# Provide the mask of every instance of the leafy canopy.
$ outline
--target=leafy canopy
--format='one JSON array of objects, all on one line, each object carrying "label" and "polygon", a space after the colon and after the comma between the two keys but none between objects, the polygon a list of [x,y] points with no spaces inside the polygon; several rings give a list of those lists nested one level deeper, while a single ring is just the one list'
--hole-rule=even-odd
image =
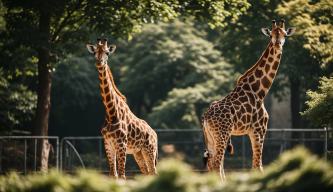
[{"label": "leafy canopy", "polygon": [[297,27],[296,34],[302,36],[303,42],[303,47],[309,51],[312,57],[319,61],[323,65],[327,65],[332,64],[333,60],[333,56],[332,52],[333,48],[333,1],[329,0],[310,1],[306,0],[295,0],[291,1],[285,2],[278,6],[277,11],[280,15],[284,17],[288,17],[288,22],[292,25]]},{"label": "leafy canopy", "polygon": [[303,114],[313,122],[318,125],[325,126],[332,125],[333,121],[333,78],[332,76],[328,78],[326,77],[322,77],[319,82],[320,86],[319,84],[318,90],[314,91],[311,91],[311,90],[307,92],[307,96],[309,97],[308,101],[306,103],[308,107],[303,113]]},{"label": "leafy canopy", "polygon": [[178,21],[169,24],[161,23],[157,25],[148,25],[144,27],[142,33],[132,40],[124,49],[127,53],[119,59],[123,64],[122,87],[132,107],[141,115],[148,115],[153,126],[157,128],[179,128],[200,127],[199,120],[203,107],[205,107],[213,100],[220,97],[228,90],[230,90],[229,85],[230,79],[234,79],[231,73],[229,64],[225,62],[220,53],[214,48],[213,44],[204,39],[205,33],[195,28],[192,23]]}]

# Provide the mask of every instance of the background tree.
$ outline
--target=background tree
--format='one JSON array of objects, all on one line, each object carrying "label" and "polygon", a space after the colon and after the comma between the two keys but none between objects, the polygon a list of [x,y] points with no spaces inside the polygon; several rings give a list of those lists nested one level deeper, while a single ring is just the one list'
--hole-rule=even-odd
[{"label": "background tree", "polygon": [[200,118],[203,107],[207,107],[212,100],[221,97],[226,91],[230,90],[230,80],[234,82],[234,77],[231,72],[230,65],[225,62],[219,51],[215,50],[212,43],[204,39],[205,33],[195,28],[191,22],[174,21],[170,24],[162,23],[158,25],[146,25],[143,29],[141,34],[136,37],[119,52],[116,56],[117,60],[123,65],[121,84],[131,106],[139,116],[149,116],[149,120],[155,128],[187,128],[200,126]]},{"label": "background tree", "polygon": [[328,126],[332,125],[333,121],[333,77],[328,78],[324,77],[320,79],[319,84],[318,90],[314,91],[308,91],[307,94],[309,98],[307,102],[306,103],[308,107],[304,113],[302,114],[304,115],[308,118],[315,124],[321,126]]}]

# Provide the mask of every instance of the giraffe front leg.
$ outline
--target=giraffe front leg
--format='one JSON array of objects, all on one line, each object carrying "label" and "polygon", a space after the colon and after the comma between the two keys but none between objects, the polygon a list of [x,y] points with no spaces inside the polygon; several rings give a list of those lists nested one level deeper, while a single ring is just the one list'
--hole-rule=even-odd
[{"label": "giraffe front leg", "polygon": [[106,131],[104,134],[103,132],[104,143],[106,154],[107,157],[110,170],[109,175],[112,177],[116,178],[118,177],[116,169],[116,154],[114,149],[111,143],[111,140],[109,135]]},{"label": "giraffe front leg", "polygon": [[252,151],[252,168],[260,170],[262,172],[263,172],[262,161],[263,141],[264,143],[264,134],[254,133],[250,133],[249,136],[251,141]]},{"label": "giraffe front leg", "polygon": [[116,156],[118,168],[118,173],[120,178],[126,180],[125,172],[126,156],[126,144],[124,143],[118,143],[116,147]]}]

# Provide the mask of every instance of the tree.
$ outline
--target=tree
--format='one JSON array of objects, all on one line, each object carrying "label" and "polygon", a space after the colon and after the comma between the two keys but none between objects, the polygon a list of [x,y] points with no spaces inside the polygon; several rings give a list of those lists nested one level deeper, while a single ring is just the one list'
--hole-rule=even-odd
[{"label": "tree", "polygon": [[229,64],[224,61],[219,51],[215,50],[212,43],[204,39],[205,33],[195,28],[191,22],[174,21],[172,24],[162,23],[158,25],[145,25],[141,34],[136,37],[127,45],[123,49],[124,54],[116,54],[117,62],[121,62],[124,67],[121,69],[123,73],[121,81],[122,89],[127,97],[130,104],[137,114],[149,117],[149,121],[153,127],[164,128],[188,128],[200,126],[200,116],[204,107],[207,107],[212,100],[219,98],[230,89],[230,80],[234,80]]},{"label": "tree", "polygon": [[321,126],[328,126],[332,125],[333,121],[333,78],[332,76],[328,78],[326,77],[322,77],[319,82],[319,86],[317,91],[311,91],[311,90],[307,92],[308,99],[306,103],[308,107],[302,114],[303,115],[307,117],[309,119],[315,124]]},{"label": "tree", "polygon": [[217,27],[224,26],[228,20],[236,20],[240,14],[244,12],[249,5],[245,0],[219,1],[206,1],[202,0],[192,1],[144,1],[140,0],[132,1],[110,1],[88,0],[74,0],[68,1],[60,0],[56,1],[48,0],[31,0],[27,1],[13,0],[3,0],[4,6],[8,9],[5,16],[6,28],[7,34],[18,44],[25,46],[34,51],[37,58],[37,80],[38,84],[37,89],[37,105],[35,121],[35,125],[33,131],[33,135],[48,135],[48,124],[50,108],[52,77],[52,72],[55,68],[55,60],[60,57],[69,50],[65,46],[77,45],[77,42],[88,39],[87,36],[79,35],[83,28],[91,30],[96,30],[103,33],[111,34],[115,37],[123,36],[130,36],[135,32],[139,31],[140,27],[145,21],[154,22],[160,20],[169,20],[181,15],[187,16],[193,15],[200,20],[207,20],[211,27]]},{"label": "tree", "polygon": [[22,125],[26,125],[30,123],[33,117],[34,111],[36,107],[35,102],[37,98],[35,94],[25,86],[19,83],[9,83],[10,81],[6,78],[4,72],[0,67],[0,105],[2,109],[0,112],[0,131],[5,135],[9,134],[16,129],[24,130],[24,126],[23,128]]}]

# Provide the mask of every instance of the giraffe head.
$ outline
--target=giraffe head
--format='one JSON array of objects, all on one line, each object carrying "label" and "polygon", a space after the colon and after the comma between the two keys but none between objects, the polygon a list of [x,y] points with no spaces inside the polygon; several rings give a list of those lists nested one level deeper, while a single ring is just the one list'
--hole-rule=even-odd
[{"label": "giraffe head", "polygon": [[286,21],[282,20],[277,24],[277,23],[274,19],[272,22],[272,28],[271,30],[267,28],[263,28],[260,30],[264,33],[263,34],[271,38],[271,42],[277,49],[282,50],[282,46],[284,45],[286,37],[290,36],[295,32],[295,28],[294,27],[288,28],[286,31],[285,28],[285,22]]},{"label": "giraffe head", "polygon": [[103,65],[107,64],[108,56],[114,52],[117,46],[113,45],[108,46],[107,43],[107,39],[97,39],[97,43],[96,45],[88,44],[86,46],[87,48],[90,53],[94,54],[96,61],[97,65]]}]

